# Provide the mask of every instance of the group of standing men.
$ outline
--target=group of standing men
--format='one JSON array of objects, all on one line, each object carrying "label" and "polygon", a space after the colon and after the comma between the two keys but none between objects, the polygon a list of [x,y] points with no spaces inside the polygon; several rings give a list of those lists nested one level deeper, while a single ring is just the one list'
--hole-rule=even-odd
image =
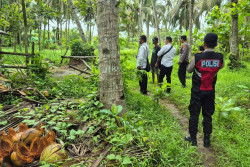
[{"label": "group of standing men", "polygon": [[[190,63],[189,62],[189,47],[187,43],[187,36],[181,36],[180,39],[182,45],[180,49],[180,57],[178,62],[179,66],[178,75],[183,88],[187,87],[186,86],[186,71],[193,72],[192,81],[191,98],[189,108],[190,115],[189,122],[189,132],[190,136],[185,137],[185,140],[191,142],[192,146],[197,146],[197,140],[196,138],[198,130],[198,121],[200,112],[202,107],[203,123],[204,143],[204,147],[210,147],[210,136],[212,132],[212,116],[215,110],[214,102],[215,96],[215,86],[217,78],[217,73],[220,69],[224,67],[224,62],[223,55],[214,51],[214,49],[217,45],[218,35],[213,33],[208,33],[204,38],[203,46],[199,47],[200,52],[194,55]],[[158,38],[154,37],[152,40],[154,47],[152,52],[151,65],[149,65],[148,57],[150,52],[147,43],[147,38],[145,35],[141,35],[139,40],[140,46],[139,51],[137,57],[137,70],[148,70],[148,66],[151,66],[152,77],[153,79],[153,84],[155,81],[155,73],[157,76],[157,81],[161,86],[165,75],[168,83],[166,92],[170,94],[171,88],[171,75],[173,67],[173,62],[176,51],[172,44],[172,37],[166,37],[165,45],[161,48],[158,44]],[[140,90],[142,94],[147,94],[147,74],[143,71],[140,82]],[[160,70],[160,75],[159,72],[159,68]]]},{"label": "group of standing men", "polygon": [[[173,68],[173,62],[176,51],[172,44],[172,38],[170,37],[166,37],[165,44],[162,48],[159,46],[157,36],[152,39],[154,46],[152,53],[150,68],[152,73],[152,75],[153,85],[155,82],[155,74],[157,77],[157,83],[162,84],[163,82],[164,77],[166,76],[167,82],[168,84],[167,89],[167,93],[170,93],[171,89],[171,75]],[[187,37],[182,35],[180,40],[183,44],[181,48],[180,49],[180,58],[178,63],[179,65],[178,75],[181,83],[184,88],[186,87],[186,70],[189,60],[189,47],[186,41],[187,41]],[[140,46],[139,51],[137,57],[137,68],[138,70],[142,70],[146,68],[148,61],[148,57],[150,52],[147,43],[147,38],[145,35],[141,35],[139,41]],[[140,88],[141,93],[146,94],[147,94],[147,76],[144,72],[142,75],[142,79],[140,81]],[[159,72],[160,69],[160,74]]]}]

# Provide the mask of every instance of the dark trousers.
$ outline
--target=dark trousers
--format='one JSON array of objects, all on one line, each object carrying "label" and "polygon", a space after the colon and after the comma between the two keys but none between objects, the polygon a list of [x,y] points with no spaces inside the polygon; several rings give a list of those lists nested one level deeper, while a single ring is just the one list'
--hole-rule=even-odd
[{"label": "dark trousers", "polygon": [[189,108],[190,115],[189,124],[189,132],[191,136],[192,137],[196,137],[197,131],[198,133],[198,129],[199,115],[202,107],[203,123],[203,130],[204,134],[206,134],[210,135],[212,132],[212,116],[215,110],[215,106],[214,101],[215,97],[215,93],[210,91],[202,91],[196,92],[192,91],[191,94],[191,98]]},{"label": "dark trousers", "polygon": [[165,65],[161,65],[160,73],[159,78],[159,83],[163,83],[163,80],[166,74],[166,79],[168,84],[167,87],[167,92],[170,93],[171,89],[171,85],[170,87],[171,81],[171,75],[173,67],[174,66],[168,67],[163,66]]},{"label": "dark trousers", "polygon": [[147,82],[148,80],[146,72],[144,73],[142,73],[141,76],[139,83],[140,87],[140,92],[144,94],[147,94]]},{"label": "dark trousers", "polygon": [[179,79],[182,85],[185,86],[186,86],[186,71],[188,63],[188,62],[185,61],[179,65],[179,68],[178,73]]}]

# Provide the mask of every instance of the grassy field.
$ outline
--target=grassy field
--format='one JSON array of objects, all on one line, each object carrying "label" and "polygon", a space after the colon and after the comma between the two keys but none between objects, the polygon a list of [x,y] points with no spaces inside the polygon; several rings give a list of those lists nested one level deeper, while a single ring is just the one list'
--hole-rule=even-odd
[{"label": "grassy field", "polygon": [[[45,60],[45,59],[49,59],[49,61],[56,63],[54,64],[59,64],[61,60],[61,56],[63,56],[65,54],[66,50],[66,48],[61,49],[63,50],[57,49],[53,50],[47,49],[42,49],[40,53],[38,51],[38,46],[36,46],[35,49],[35,54],[37,54],[39,53],[41,57]],[[8,64],[13,64],[17,62],[24,64],[25,60],[26,59],[22,56],[15,56],[5,55],[4,58],[5,63]],[[12,47],[2,47],[2,51],[8,52],[12,52],[14,51]],[[17,49],[17,53],[25,53],[25,51],[23,48],[21,52],[19,49]],[[66,56],[70,56],[70,51],[69,49],[66,55]],[[31,47],[30,46],[29,51],[31,51]],[[64,61],[67,62],[67,60]]]}]

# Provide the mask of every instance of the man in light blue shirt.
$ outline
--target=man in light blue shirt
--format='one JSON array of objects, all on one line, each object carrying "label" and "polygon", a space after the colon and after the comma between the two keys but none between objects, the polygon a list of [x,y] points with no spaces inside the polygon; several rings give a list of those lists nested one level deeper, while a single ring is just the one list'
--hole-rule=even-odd
[{"label": "man in light blue shirt", "polygon": [[145,70],[146,68],[148,60],[149,52],[150,54],[149,48],[146,42],[147,42],[147,37],[145,35],[141,35],[143,36],[140,36],[139,42],[140,46],[137,57],[137,69],[140,70],[144,70],[142,73],[141,78],[139,82],[140,88],[141,93],[146,94],[147,94],[147,82],[148,80],[147,75]]},{"label": "man in light blue shirt", "polygon": [[[173,61],[176,51],[176,50],[172,45],[172,38],[170,37],[166,37],[166,45],[164,45],[158,53],[157,55],[158,57],[158,61],[156,62],[160,61],[160,57],[162,57],[161,62],[160,73],[159,78],[159,82],[160,84],[163,83],[163,80],[166,74],[167,83],[168,83],[167,89],[167,93],[170,93],[171,89],[171,85],[170,87],[171,81],[171,75],[173,67]],[[158,65],[158,63],[156,63],[156,68]]]}]

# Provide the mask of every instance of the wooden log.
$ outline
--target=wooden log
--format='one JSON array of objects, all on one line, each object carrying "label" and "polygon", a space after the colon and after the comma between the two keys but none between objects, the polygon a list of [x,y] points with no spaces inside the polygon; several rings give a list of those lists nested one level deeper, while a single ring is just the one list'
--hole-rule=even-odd
[{"label": "wooden log", "polygon": [[64,59],[63,57],[64,57],[65,57],[69,49],[69,47],[67,47],[66,51],[64,55],[65,56],[62,56],[62,57],[60,64],[60,66],[63,62],[63,58]]},{"label": "wooden log", "polygon": [[98,56],[61,56],[61,58],[71,58],[82,59],[95,58]]},{"label": "wooden log", "polygon": [[82,59],[82,61],[89,70],[91,70],[91,68],[87,63],[87,62]]},{"label": "wooden log", "polygon": [[30,99],[23,97],[22,96],[22,100],[30,103],[37,104],[45,104],[47,103],[37,101],[35,100]]},{"label": "wooden log", "polygon": [[112,147],[112,145],[110,144],[107,146],[106,146],[105,150],[101,153],[100,157],[95,161],[96,162],[92,164],[91,167],[98,167],[103,159],[105,158]]},{"label": "wooden log", "polygon": [[2,65],[2,68],[11,68],[24,69],[30,69],[28,67],[22,66],[14,66],[6,65]]},{"label": "wooden log", "polygon": [[91,73],[83,70],[71,65],[69,65],[69,67],[83,73],[87,74],[92,75]]},{"label": "wooden log", "polygon": [[24,56],[33,57],[33,55],[32,54],[18,53],[10,52],[6,52],[0,51],[0,54],[13,55]]}]

